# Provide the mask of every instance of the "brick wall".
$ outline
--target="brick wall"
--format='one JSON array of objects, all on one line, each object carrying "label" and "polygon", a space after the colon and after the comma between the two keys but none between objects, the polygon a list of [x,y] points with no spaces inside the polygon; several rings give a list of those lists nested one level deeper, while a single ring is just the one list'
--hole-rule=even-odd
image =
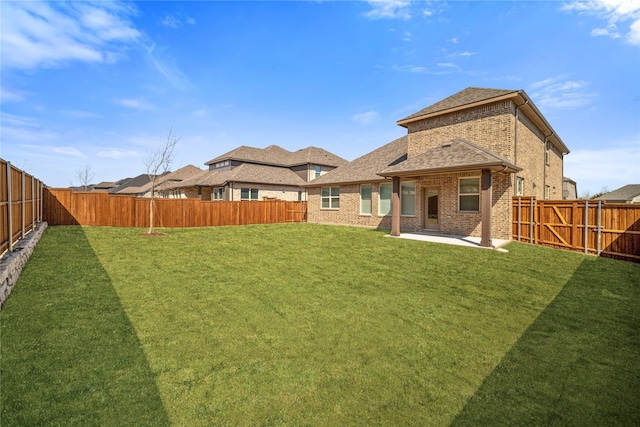
[{"label": "brick wall", "polygon": [[[515,177],[519,176],[525,179],[524,195],[544,199],[545,185],[549,186],[551,199],[562,199],[563,157],[555,147],[551,147],[549,163],[545,163],[545,136],[525,114],[519,111],[516,120],[516,104],[508,100],[422,120],[408,124],[408,157],[419,155],[428,149],[436,147],[456,137],[464,138],[497,154],[508,159],[524,170],[516,174],[500,173],[493,174],[492,200],[492,238],[511,239],[511,201],[515,191]],[[416,180],[416,217],[401,217],[401,231],[414,231],[424,227],[424,188],[437,188],[439,195],[439,219],[440,229],[443,233],[481,237],[481,212],[461,212],[458,208],[458,194],[459,178],[482,175],[479,171],[443,174],[420,177]],[[336,210],[320,210],[320,188],[309,189],[309,221],[314,222],[375,227],[389,229],[391,225],[391,216],[378,216],[378,183],[373,185],[372,216],[360,216],[360,186],[356,184],[340,186],[340,208]]]},{"label": "brick wall", "polygon": [[244,188],[258,189],[258,200],[262,200],[265,198],[272,198],[277,200],[294,201],[298,201],[299,191],[302,191],[302,199],[304,200],[305,193],[304,189],[298,187],[252,184],[243,184],[235,183],[233,190],[225,189],[228,191],[232,191],[232,199],[229,200],[237,201],[241,201],[241,189]]}]

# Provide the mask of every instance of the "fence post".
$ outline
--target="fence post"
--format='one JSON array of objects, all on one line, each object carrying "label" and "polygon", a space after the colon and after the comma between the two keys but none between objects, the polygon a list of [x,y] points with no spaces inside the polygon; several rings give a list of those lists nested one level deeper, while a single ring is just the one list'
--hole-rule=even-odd
[{"label": "fence post", "polygon": [[585,200],[585,205],[584,226],[584,253],[588,253],[588,216],[589,204],[588,200]]},{"label": "fence post", "polygon": [[7,175],[6,179],[7,185],[7,189],[8,205],[7,203],[8,211],[7,215],[8,227],[8,235],[9,239],[8,246],[8,251],[11,252],[13,251],[13,237],[12,226],[13,228],[12,219],[12,202],[11,185],[12,187],[11,180],[11,163],[7,160]]},{"label": "fence post", "polygon": [[31,224],[32,230],[35,230],[36,218],[36,204],[35,187],[35,183],[36,179],[32,175],[31,184],[31,199],[32,207]]},{"label": "fence post", "polygon": [[535,207],[534,203],[534,199],[532,196],[530,199],[530,239],[529,237],[530,243],[534,243],[534,211]]},{"label": "fence post", "polygon": [[601,236],[602,232],[601,219],[602,199],[598,201],[597,214],[597,255],[600,256],[602,250],[601,249]]},{"label": "fence post", "polygon": [[26,215],[25,206],[26,202],[25,197],[26,199],[25,182],[25,172],[23,169],[21,172],[21,238],[24,238],[25,232],[25,224],[26,220],[25,215]]},{"label": "fence post", "polygon": [[521,242],[521,197],[518,197],[517,216],[517,240]]}]

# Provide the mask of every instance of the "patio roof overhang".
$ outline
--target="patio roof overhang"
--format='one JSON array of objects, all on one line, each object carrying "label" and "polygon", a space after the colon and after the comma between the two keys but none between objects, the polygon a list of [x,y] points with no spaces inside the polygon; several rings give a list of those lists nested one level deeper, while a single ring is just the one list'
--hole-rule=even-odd
[{"label": "patio roof overhang", "polygon": [[453,140],[428,150],[421,154],[407,159],[389,167],[377,174],[386,178],[399,177],[416,177],[425,175],[476,170],[488,170],[493,173],[498,172],[513,173],[523,170],[509,160],[471,142],[461,138],[454,138]]},{"label": "patio roof overhang", "polygon": [[404,178],[412,177],[416,178],[421,176],[457,172],[489,170],[493,173],[497,173],[501,172],[506,173],[516,173],[523,169],[510,163],[506,162],[504,163],[481,163],[461,165],[448,167],[430,168],[417,169],[397,171],[384,171],[379,173],[380,177],[389,178],[397,177]]}]

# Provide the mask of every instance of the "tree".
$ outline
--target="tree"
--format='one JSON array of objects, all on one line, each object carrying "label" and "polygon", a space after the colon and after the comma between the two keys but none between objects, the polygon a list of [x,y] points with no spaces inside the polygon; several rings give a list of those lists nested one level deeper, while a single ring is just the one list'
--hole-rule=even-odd
[{"label": "tree", "polygon": [[76,175],[80,183],[81,191],[87,191],[90,184],[94,176],[91,166],[87,164],[81,168],[76,171]]},{"label": "tree", "polygon": [[158,177],[168,172],[170,167],[173,162],[173,151],[180,138],[176,137],[171,127],[167,136],[165,143],[160,146],[156,151],[151,153],[145,161],[145,164],[151,185],[150,204],[150,225],[148,234],[153,234],[154,226],[154,218],[155,200],[156,192],[155,188]]}]

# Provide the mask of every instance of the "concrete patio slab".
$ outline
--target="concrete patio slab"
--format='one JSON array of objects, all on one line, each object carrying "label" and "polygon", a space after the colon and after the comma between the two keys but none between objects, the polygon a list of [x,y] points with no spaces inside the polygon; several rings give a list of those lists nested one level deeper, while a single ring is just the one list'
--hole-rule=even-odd
[{"label": "concrete patio slab", "polygon": [[493,247],[486,247],[480,246],[481,239],[478,237],[463,236],[451,235],[434,232],[421,231],[419,232],[401,233],[400,236],[387,236],[390,237],[414,240],[453,245],[495,250],[502,252],[509,252],[502,247],[511,241],[508,240],[492,239]]}]

